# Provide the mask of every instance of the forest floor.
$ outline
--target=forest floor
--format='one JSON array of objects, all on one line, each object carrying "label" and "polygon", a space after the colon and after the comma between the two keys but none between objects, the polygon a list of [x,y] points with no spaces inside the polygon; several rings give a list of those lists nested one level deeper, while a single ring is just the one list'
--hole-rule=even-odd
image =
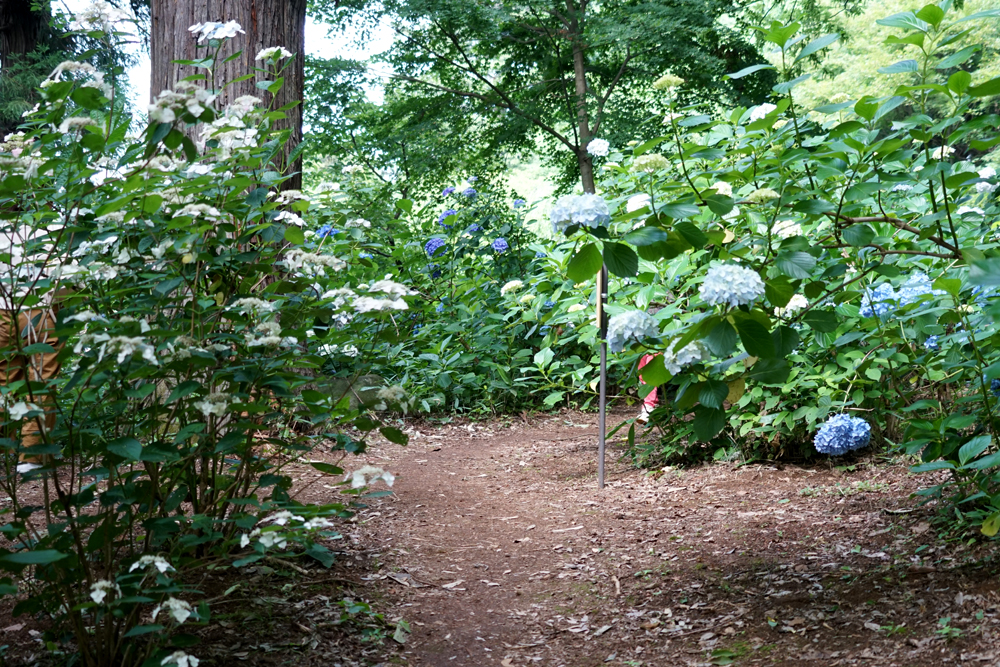
[{"label": "forest floor", "polygon": [[[862,459],[844,470],[827,462],[811,466],[711,464],[691,469],[635,469],[619,445],[609,448],[606,489],[596,485],[596,415],[569,411],[488,421],[410,422],[408,447],[376,442],[361,459],[395,473],[394,494],[374,499],[342,531],[345,539],[329,543],[339,556],[331,570],[301,558],[288,565],[277,558],[240,570],[235,593],[232,573],[201,583],[206,593],[224,598],[212,606],[213,623],[189,651],[202,659],[202,667],[221,665],[516,667],[530,666],[869,665],[907,667],[929,665],[1000,666],[1000,588],[990,544],[977,539],[947,540],[937,534],[933,506],[920,506],[910,495],[933,480],[909,475],[905,465]],[[0,642],[15,644],[6,664],[36,664],[38,632],[11,618],[0,618]],[[333,500],[337,488],[310,468],[296,465],[298,499],[315,503]],[[632,415],[623,413],[609,417],[611,426]],[[382,620],[363,611],[365,601]]]}]

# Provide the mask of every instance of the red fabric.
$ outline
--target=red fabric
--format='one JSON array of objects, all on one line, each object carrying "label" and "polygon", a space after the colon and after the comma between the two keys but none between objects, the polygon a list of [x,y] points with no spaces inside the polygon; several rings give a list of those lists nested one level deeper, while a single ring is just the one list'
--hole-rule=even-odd
[{"label": "red fabric", "polygon": [[[658,390],[654,389],[644,398],[644,404],[647,410],[652,410],[658,406]],[[643,356],[640,360],[638,367],[640,370],[657,356],[657,354],[648,354]],[[642,375],[640,371],[639,377],[641,385],[646,383],[642,380]]]}]

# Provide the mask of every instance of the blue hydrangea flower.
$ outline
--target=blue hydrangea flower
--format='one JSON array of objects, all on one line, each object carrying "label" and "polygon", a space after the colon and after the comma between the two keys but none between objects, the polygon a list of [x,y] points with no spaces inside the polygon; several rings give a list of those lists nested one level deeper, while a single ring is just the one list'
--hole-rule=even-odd
[{"label": "blue hydrangea flower", "polygon": [[595,194],[586,193],[581,195],[566,195],[559,198],[556,202],[550,214],[554,233],[560,233],[572,224],[594,228],[608,224],[611,218],[609,208],[603,197]]},{"label": "blue hydrangea flower", "polygon": [[477,192],[474,188],[470,187],[462,191],[463,195],[468,198],[474,198],[477,196]]},{"label": "blue hydrangea flower", "polygon": [[424,248],[426,253],[432,258],[437,252],[439,250],[446,246],[446,242],[442,239],[438,238],[431,238],[426,243]]},{"label": "blue hydrangea flower", "polygon": [[339,233],[339,230],[335,229],[329,224],[325,224],[318,229],[316,233],[319,237],[323,238],[334,235]]},{"label": "blue hydrangea flower", "polygon": [[518,199],[520,198],[513,200],[513,208],[517,209],[526,204],[526,201],[523,199]]},{"label": "blue hydrangea flower", "polygon": [[441,276],[441,271],[439,265],[435,263],[430,263],[432,264],[428,264],[427,269],[428,272],[432,278],[437,278]]},{"label": "blue hydrangea flower", "polygon": [[545,309],[550,309],[555,306],[555,302],[551,300],[547,299],[543,304],[542,308]]},{"label": "blue hydrangea flower", "polygon": [[501,237],[496,239],[490,244],[493,250],[498,253],[504,253],[509,249],[509,245],[505,239]]},{"label": "blue hydrangea flower", "polygon": [[818,452],[834,456],[838,456],[850,451],[862,448],[869,444],[871,435],[871,427],[865,420],[844,414],[833,415],[821,426],[814,439],[814,446]]},{"label": "blue hydrangea flower", "polygon": [[994,379],[991,381],[990,388],[992,393],[1000,399],[1000,379]]},{"label": "blue hydrangea flower", "polygon": [[896,293],[902,307],[918,301],[922,296],[927,295],[942,296],[946,292],[942,290],[934,289],[930,280],[926,274],[921,272],[918,272],[911,275]]},{"label": "blue hydrangea flower", "polygon": [[659,324],[654,318],[644,311],[636,310],[622,313],[611,317],[609,321],[607,335],[607,342],[610,350],[615,353],[621,352],[625,346],[635,342],[642,342],[646,337],[659,337]]},{"label": "blue hydrangea flower", "polygon": [[478,177],[473,175],[467,178],[467,182],[468,184],[472,184],[478,181]]},{"label": "blue hydrangea flower", "polygon": [[359,258],[369,259],[373,259],[373,255],[371,253],[363,252],[359,254]]},{"label": "blue hydrangea flower", "polygon": [[482,231],[482,226],[477,223],[473,223],[467,230],[471,233]]},{"label": "blue hydrangea flower", "polygon": [[940,349],[939,339],[939,335],[929,335],[926,339],[924,343],[924,348],[929,351],[935,351]]},{"label": "blue hydrangea flower", "polygon": [[449,216],[456,215],[457,211],[454,209],[447,209],[439,216],[438,220],[438,224],[446,228],[450,228],[451,226],[444,223],[444,222]]},{"label": "blue hydrangea flower", "polygon": [[709,269],[699,291],[703,300],[710,305],[727,305],[732,308],[742,305],[750,305],[757,299],[764,295],[764,284],[757,272],[750,268],[736,264],[714,264]]},{"label": "blue hydrangea flower", "polygon": [[889,312],[895,308],[896,294],[894,289],[890,283],[884,283],[873,289],[870,295],[867,293],[863,296],[859,310],[860,317],[871,317],[875,316],[882,318]]},{"label": "blue hydrangea flower", "polygon": [[442,192],[442,196],[447,196],[455,192],[456,188],[454,186],[450,186],[445,188]]},{"label": "blue hydrangea flower", "polygon": [[444,311],[444,306],[443,302],[441,302],[435,307],[436,312],[441,313]]},{"label": "blue hydrangea flower", "polygon": [[537,251],[535,255],[535,258],[543,258],[547,256],[547,254],[543,251]]}]

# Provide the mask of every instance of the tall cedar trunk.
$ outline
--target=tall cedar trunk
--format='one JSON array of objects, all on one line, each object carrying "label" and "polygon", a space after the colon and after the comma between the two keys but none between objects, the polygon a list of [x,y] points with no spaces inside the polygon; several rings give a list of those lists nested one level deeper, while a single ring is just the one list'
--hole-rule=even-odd
[{"label": "tall cedar trunk", "polygon": [[[241,50],[240,57],[220,65],[215,75],[215,88],[251,73],[256,55],[263,48],[282,46],[295,54],[292,62],[283,72],[284,84],[272,103],[272,95],[257,88],[255,83],[266,79],[261,73],[250,79],[230,85],[222,94],[221,101],[225,104],[243,95],[253,95],[261,98],[274,109],[302,100],[304,89],[304,30],[307,0],[151,0],[151,93],[154,98],[162,90],[171,88],[182,78],[206,70],[174,64],[173,60],[190,60],[205,56],[206,49],[202,47],[200,56],[196,55],[197,40],[189,30],[189,26],[210,21],[222,22],[236,20],[246,32],[228,40],[220,55],[220,61]],[[302,140],[302,113],[300,104],[286,111],[287,118],[276,123],[276,128],[293,130],[285,148],[285,158]],[[281,165],[286,172],[296,172],[282,187],[288,190],[301,188],[301,158],[291,166]]]},{"label": "tall cedar trunk", "polygon": [[35,50],[42,33],[47,30],[50,15],[48,3],[39,3],[39,11],[32,11],[33,0],[0,0],[0,68],[6,69],[14,59]]},{"label": "tall cedar trunk", "polygon": [[589,193],[596,192],[592,159],[586,149],[591,137],[586,97],[587,93],[586,66],[582,31],[583,27],[582,23],[586,9],[586,1],[581,2],[579,6],[574,7],[572,0],[567,0],[567,8],[571,18],[573,44],[572,45],[574,70],[578,133],[577,157],[583,191]]}]

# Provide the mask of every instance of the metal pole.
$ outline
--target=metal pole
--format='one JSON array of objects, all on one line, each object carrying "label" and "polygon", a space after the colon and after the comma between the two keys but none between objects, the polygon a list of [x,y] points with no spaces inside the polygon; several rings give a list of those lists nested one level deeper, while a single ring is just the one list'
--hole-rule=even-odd
[{"label": "metal pole", "polygon": [[601,271],[598,277],[598,288],[597,309],[600,345],[599,413],[599,442],[598,481],[599,489],[604,489],[605,465],[606,413],[606,381],[607,345],[606,341],[607,331],[607,321],[604,311],[604,306],[607,296],[607,282],[608,278],[607,267],[602,265]]}]

